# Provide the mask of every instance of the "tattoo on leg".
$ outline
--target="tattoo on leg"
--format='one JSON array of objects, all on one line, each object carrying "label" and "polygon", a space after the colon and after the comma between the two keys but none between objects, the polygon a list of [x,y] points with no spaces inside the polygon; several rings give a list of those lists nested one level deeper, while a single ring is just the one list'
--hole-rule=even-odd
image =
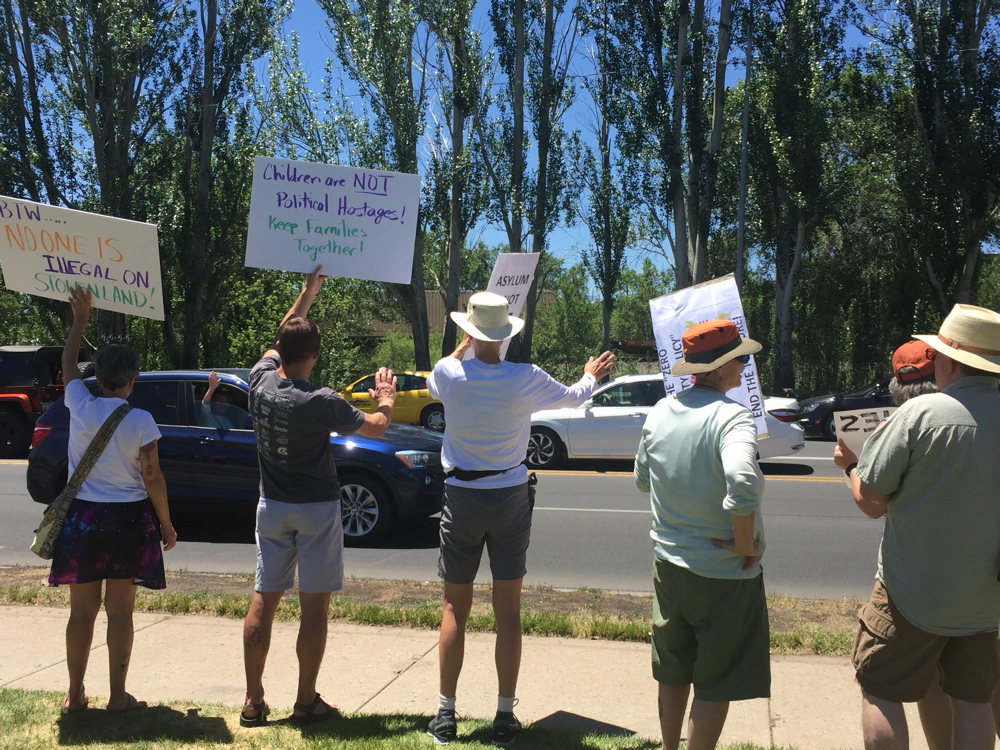
[{"label": "tattoo on leg", "polygon": [[263,639],[263,634],[259,626],[255,625],[250,625],[245,628],[244,637],[244,644],[250,648],[255,648],[261,646]]},{"label": "tattoo on leg", "polygon": [[657,699],[658,715],[661,720],[664,714],[663,704],[662,699],[658,697]]},{"label": "tattoo on leg", "polygon": [[131,654],[129,652],[125,654],[123,661],[121,665],[121,670],[124,675],[127,671],[130,663],[130,658]]}]

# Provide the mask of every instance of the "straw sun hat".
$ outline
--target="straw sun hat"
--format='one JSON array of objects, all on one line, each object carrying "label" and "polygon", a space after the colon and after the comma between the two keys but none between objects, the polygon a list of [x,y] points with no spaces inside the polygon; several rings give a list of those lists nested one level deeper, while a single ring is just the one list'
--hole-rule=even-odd
[{"label": "straw sun hat", "polygon": [[508,314],[508,302],[505,297],[491,292],[479,292],[471,296],[467,307],[468,313],[451,312],[450,316],[457,325],[474,338],[483,341],[499,342],[513,337],[523,329],[524,320]]},{"label": "straw sun hat", "polygon": [[914,338],[920,340],[946,356],[968,366],[993,373],[1000,373],[1000,314],[988,309],[970,305],[956,304],[942,324],[937,334],[914,334]]}]

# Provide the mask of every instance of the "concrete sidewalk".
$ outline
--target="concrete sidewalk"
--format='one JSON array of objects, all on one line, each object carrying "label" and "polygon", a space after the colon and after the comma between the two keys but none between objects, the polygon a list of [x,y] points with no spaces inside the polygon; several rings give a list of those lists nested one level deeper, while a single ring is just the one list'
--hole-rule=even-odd
[{"label": "concrete sidewalk", "polygon": [[[655,702],[656,686],[650,674],[649,646],[641,644],[525,636],[516,712],[521,721],[541,726],[660,737]],[[721,742],[752,742],[762,746],[793,746],[802,749],[861,748],[860,694],[847,658],[772,656],[772,698],[733,703]],[[319,687],[322,694],[345,712],[431,714],[437,708],[437,631],[371,627],[333,622]],[[137,613],[129,691],[151,702],[182,701],[240,704],[244,693],[241,621],[221,618]],[[65,691],[67,677],[63,649],[67,609],[3,606],[0,610],[4,646],[0,652],[0,687]],[[459,687],[458,713],[469,717],[492,718],[497,703],[492,634],[468,634],[465,665]],[[295,639],[298,623],[276,623],[265,680],[268,699],[277,718],[290,712],[296,685]],[[107,653],[103,639],[107,621],[101,611],[86,683],[92,696],[106,696],[108,681]],[[913,748],[926,749],[914,706],[908,706]]]}]

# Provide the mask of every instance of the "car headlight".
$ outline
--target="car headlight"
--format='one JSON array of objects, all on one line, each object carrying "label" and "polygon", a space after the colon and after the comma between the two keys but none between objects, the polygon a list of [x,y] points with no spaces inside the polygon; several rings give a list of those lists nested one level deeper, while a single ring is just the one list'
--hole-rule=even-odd
[{"label": "car headlight", "polygon": [[820,403],[815,403],[807,405],[802,411],[802,413],[810,413],[814,411],[821,406],[824,402],[818,402]]},{"label": "car headlight", "polygon": [[395,456],[407,466],[411,468],[419,468],[431,466],[440,462],[440,456],[436,453],[424,451],[406,450],[396,452]]}]

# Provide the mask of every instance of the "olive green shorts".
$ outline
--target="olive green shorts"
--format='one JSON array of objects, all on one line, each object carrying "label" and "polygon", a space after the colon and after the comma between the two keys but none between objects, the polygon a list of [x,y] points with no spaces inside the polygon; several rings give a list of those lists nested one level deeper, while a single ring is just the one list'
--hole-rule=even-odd
[{"label": "olive green shorts", "polygon": [[770,697],[769,624],[762,574],[750,579],[718,579],[704,577],[666,561],[655,558],[652,645],[653,676],[658,682],[674,686],[693,684],[695,697],[700,700],[718,702]]}]

